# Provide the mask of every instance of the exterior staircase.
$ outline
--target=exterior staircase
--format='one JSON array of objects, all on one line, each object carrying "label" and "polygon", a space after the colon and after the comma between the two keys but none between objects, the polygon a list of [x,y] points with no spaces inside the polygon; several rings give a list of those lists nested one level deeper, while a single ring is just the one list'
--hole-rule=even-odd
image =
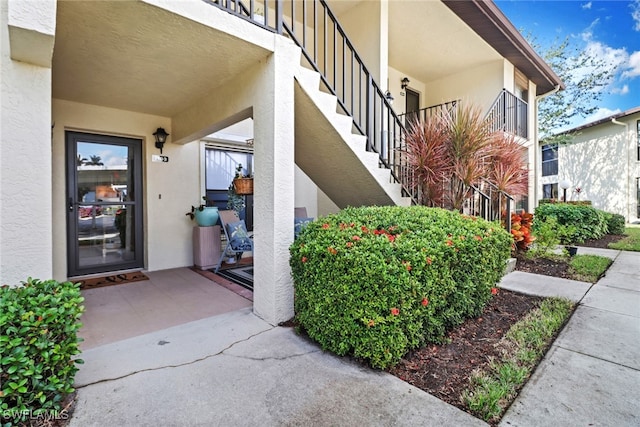
[{"label": "exterior staircase", "polygon": [[[268,3],[264,0],[203,0],[213,5],[263,28],[289,38],[302,49],[301,65],[295,73],[295,162],[338,207],[369,205],[396,205],[407,206],[418,201],[418,189],[410,187],[411,169],[405,166],[401,150],[404,144],[405,121],[436,113],[441,110],[453,111],[457,105],[455,101],[421,110],[410,117],[398,117],[328,6],[324,0],[277,0]],[[465,204],[469,213],[491,220],[504,220],[509,230],[512,197],[502,192],[497,192],[484,182],[469,188],[469,197]],[[521,105],[516,97],[503,90],[488,113],[494,123],[494,127],[526,138],[526,105]],[[269,6],[274,9],[263,16],[256,13],[258,9],[266,10]],[[517,111],[516,120],[512,120],[511,110]],[[506,212],[498,207],[506,205]]]},{"label": "exterior staircase", "polygon": [[411,199],[403,195],[401,184],[392,182],[391,171],[387,168],[381,167],[378,153],[367,151],[367,137],[353,131],[353,118],[339,112],[337,97],[321,90],[319,73],[301,66],[296,76],[295,97],[295,129],[296,145],[295,162],[316,184],[325,193],[341,208],[348,206],[373,205],[398,205],[407,206],[411,204]]}]

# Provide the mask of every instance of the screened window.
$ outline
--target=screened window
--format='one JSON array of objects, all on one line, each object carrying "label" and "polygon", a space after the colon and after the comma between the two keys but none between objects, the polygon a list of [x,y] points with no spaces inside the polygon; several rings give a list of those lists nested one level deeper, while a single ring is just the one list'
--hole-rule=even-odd
[{"label": "screened window", "polygon": [[558,174],[558,144],[548,144],[543,146],[542,147],[542,176],[549,176]]},{"label": "screened window", "polygon": [[552,184],[543,184],[543,198],[546,199],[557,199],[558,197],[558,186],[557,182]]}]

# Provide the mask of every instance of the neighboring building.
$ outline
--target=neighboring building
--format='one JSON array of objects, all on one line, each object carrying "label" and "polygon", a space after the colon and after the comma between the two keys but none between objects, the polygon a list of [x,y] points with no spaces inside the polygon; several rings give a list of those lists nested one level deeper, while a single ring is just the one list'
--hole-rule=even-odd
[{"label": "neighboring building", "polygon": [[[263,1],[144,0],[121,2],[0,0],[1,85],[0,170],[0,283],[14,285],[29,276],[62,280],[91,273],[143,268],[150,271],[192,265],[191,223],[183,214],[210,189],[204,173],[222,157],[206,152],[214,142],[208,136],[252,118],[251,144],[222,144],[223,148],[251,154],[251,158],[238,155],[230,162],[250,161],[255,177],[252,220],[255,233],[254,312],[274,325],[293,314],[293,292],[287,255],[293,236],[294,206],[305,206],[314,218],[349,205],[411,204],[402,185],[404,169],[397,154],[401,142],[403,118],[394,115],[465,99],[482,106],[498,128],[518,135],[531,164],[537,164],[536,100],[563,84],[491,1],[330,1],[331,13],[319,2],[267,2],[271,5],[284,5],[284,12],[266,8]],[[168,142],[159,150],[153,135],[159,127],[169,132]],[[530,194],[537,186],[531,167]],[[395,99],[391,110],[385,91]]]},{"label": "neighboring building", "polygon": [[564,180],[571,186],[566,191],[567,200],[590,200],[594,207],[609,212],[623,215],[628,223],[640,221],[640,106],[569,130],[564,133],[572,136],[570,143],[560,145],[541,142],[541,166],[539,198],[563,199],[564,193],[560,183]]}]

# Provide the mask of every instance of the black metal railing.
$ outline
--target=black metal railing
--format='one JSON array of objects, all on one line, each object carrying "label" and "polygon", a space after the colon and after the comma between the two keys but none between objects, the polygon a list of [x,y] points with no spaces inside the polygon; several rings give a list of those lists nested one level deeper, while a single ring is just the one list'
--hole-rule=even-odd
[{"label": "black metal railing", "polygon": [[503,89],[498,96],[492,105],[487,115],[492,131],[497,131],[501,130],[508,133],[519,136],[523,138],[528,138],[528,107],[527,103],[505,89]]},{"label": "black metal railing", "polygon": [[459,100],[456,100],[420,109],[417,111],[400,114],[398,116],[405,127],[408,128],[409,124],[417,120],[423,122],[436,115],[440,115],[442,116],[447,115],[453,119],[456,115]]},{"label": "black metal railing", "polygon": [[463,212],[472,215],[478,216],[489,221],[498,221],[504,224],[506,231],[511,231],[511,214],[514,210],[514,197],[499,189],[489,181],[483,180],[476,184],[471,186],[469,196],[465,202]]},{"label": "black metal railing", "polygon": [[347,36],[344,30],[329,7],[324,0],[244,0],[203,0],[228,12],[241,17],[269,30],[289,37],[300,47],[308,66],[320,74],[322,83],[328,92],[336,96],[340,109],[353,119],[353,126],[358,133],[367,137],[366,150],[378,153],[380,166],[389,169],[391,173],[391,181],[402,185],[403,195],[408,196],[416,203],[416,189],[408,185],[411,181],[410,172],[402,153],[405,129],[402,122],[392,108],[384,93]]},{"label": "black metal railing", "polygon": [[[378,153],[380,166],[390,170],[392,182],[401,183],[404,195],[411,197],[413,203],[418,203],[420,189],[411,185],[413,172],[403,156],[405,128],[411,120],[422,120],[439,113],[447,113],[451,117],[455,116],[459,101],[451,101],[398,116],[351,43],[344,30],[324,0],[203,0],[268,30],[290,37],[301,49],[308,66],[320,74],[322,83],[328,92],[336,96],[340,109],[352,118],[354,130],[367,137],[366,150]],[[490,220],[503,220],[509,230],[513,199],[510,195],[498,190],[487,181],[468,188],[468,195],[463,211]],[[487,116],[493,124],[493,130],[501,130],[527,137],[527,104],[504,89],[494,103]]]}]

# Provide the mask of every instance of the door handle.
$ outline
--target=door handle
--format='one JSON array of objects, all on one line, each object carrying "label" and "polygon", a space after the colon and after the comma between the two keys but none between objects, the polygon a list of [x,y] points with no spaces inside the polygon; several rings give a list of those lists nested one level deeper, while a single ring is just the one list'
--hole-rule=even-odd
[{"label": "door handle", "polygon": [[70,212],[73,211],[74,207],[74,204],[72,198],[73,197],[69,197],[68,206],[68,208]]}]

